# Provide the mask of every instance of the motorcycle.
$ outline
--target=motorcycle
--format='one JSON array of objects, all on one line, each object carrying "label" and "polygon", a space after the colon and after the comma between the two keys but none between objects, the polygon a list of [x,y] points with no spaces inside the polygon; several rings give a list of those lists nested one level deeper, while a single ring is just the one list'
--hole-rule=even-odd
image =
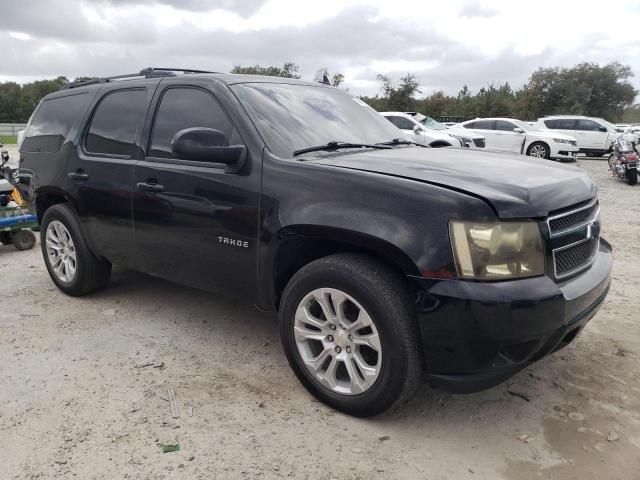
[{"label": "motorcycle", "polygon": [[611,173],[619,179],[626,182],[630,185],[634,185],[637,183],[638,171],[638,155],[634,143],[620,136],[614,142],[613,147],[613,151],[610,155],[608,161]]}]

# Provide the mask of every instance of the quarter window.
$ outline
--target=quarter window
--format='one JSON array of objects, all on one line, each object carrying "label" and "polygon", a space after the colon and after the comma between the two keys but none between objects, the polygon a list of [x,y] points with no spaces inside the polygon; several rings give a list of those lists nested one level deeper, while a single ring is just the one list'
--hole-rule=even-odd
[{"label": "quarter window", "polygon": [[109,155],[127,156],[132,157],[136,152],[135,140],[137,131],[147,107],[145,89],[134,89],[130,90],[122,90],[109,93],[101,100],[94,114],[87,136],[85,145],[88,152]]},{"label": "quarter window", "polygon": [[55,153],[59,151],[73,126],[82,118],[88,106],[90,98],[86,93],[82,93],[44,100],[38,108],[26,132],[25,139],[20,150],[28,152]]},{"label": "quarter window", "polygon": [[216,129],[222,132],[229,138],[231,137],[233,126],[217,100],[210,94],[201,89],[184,87],[182,88],[169,88],[163,95],[157,113],[154,125],[149,156],[165,158],[173,157],[171,150],[171,142],[176,133],[187,128],[199,127]]}]

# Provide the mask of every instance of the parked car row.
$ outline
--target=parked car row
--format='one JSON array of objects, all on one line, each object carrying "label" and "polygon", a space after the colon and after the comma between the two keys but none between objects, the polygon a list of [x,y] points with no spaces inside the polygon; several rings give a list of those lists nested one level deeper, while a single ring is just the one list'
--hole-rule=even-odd
[{"label": "parked car row", "polygon": [[488,148],[519,154],[525,154],[529,156],[548,159],[565,160],[573,160],[579,151],[575,138],[564,134],[546,130],[534,125],[518,120],[506,118],[488,118],[467,121],[460,124],[463,128],[481,132],[485,135]]},{"label": "parked car row", "polygon": [[434,147],[447,147],[452,146],[470,148],[484,147],[485,140],[483,136],[473,132],[467,132],[460,129],[452,129],[430,118],[416,112],[380,112],[383,116],[416,142]]},{"label": "parked car row", "polygon": [[582,116],[557,115],[545,117],[533,122],[526,122],[511,118],[478,118],[457,124],[443,124],[417,112],[381,112],[382,115],[416,142],[435,147],[443,147],[452,146],[474,148],[486,148],[541,158],[557,160],[574,160],[579,153],[589,156],[601,156],[612,151],[612,146],[617,137],[625,133],[640,137],[640,126],[626,125],[624,129],[602,119]]}]

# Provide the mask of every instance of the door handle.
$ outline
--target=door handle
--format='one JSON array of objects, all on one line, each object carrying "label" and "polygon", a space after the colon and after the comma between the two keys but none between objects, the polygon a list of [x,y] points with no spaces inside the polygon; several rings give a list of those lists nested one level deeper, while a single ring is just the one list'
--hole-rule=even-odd
[{"label": "door handle", "polygon": [[142,191],[153,192],[158,193],[163,191],[165,187],[164,186],[154,182],[140,182],[136,184],[138,190]]},{"label": "door handle", "polygon": [[81,170],[76,170],[78,171],[68,173],[68,178],[78,181],[86,181],[89,179],[89,175],[83,171]]}]

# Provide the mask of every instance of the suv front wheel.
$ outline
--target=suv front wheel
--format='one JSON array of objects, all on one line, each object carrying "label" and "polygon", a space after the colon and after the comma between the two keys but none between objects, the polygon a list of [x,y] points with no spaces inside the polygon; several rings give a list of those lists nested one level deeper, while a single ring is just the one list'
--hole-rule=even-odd
[{"label": "suv front wheel", "polygon": [[68,204],[61,203],[53,206],[46,210],[41,223],[41,247],[46,267],[52,279],[59,289],[68,295],[77,296],[86,294],[104,287],[109,281],[111,270],[111,265],[108,261],[99,259],[93,254],[88,246],[75,213]]},{"label": "suv front wheel", "polygon": [[372,416],[403,403],[415,392],[421,377],[422,365],[414,307],[402,277],[384,264],[366,256],[354,254],[337,254],[311,262],[295,274],[286,287],[280,307],[280,330],[283,346],[290,365],[305,388],[320,400],[337,409],[356,416]]}]

